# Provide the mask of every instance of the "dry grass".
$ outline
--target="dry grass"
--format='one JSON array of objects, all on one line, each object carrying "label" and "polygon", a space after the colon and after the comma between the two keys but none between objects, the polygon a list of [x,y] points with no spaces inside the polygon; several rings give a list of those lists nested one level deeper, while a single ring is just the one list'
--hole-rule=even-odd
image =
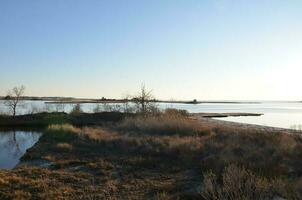
[{"label": "dry grass", "polygon": [[33,199],[102,199],[106,199],[106,191],[102,191],[100,185],[99,187],[93,184],[93,177],[87,174],[79,173],[74,173],[59,171],[53,171],[44,169],[34,168],[25,168],[16,170],[12,172],[6,172],[0,171],[0,199],[28,200]]},{"label": "dry grass", "polygon": [[74,127],[73,125],[67,124],[60,124],[56,125],[49,125],[47,129],[47,131],[51,132],[55,132],[58,133],[56,132],[72,133],[80,133],[81,131],[81,129],[79,128]]},{"label": "dry grass", "polygon": [[103,128],[90,128],[86,127],[84,128],[83,128],[80,134],[82,136],[88,138],[88,139],[96,142],[105,141],[110,141],[119,137],[117,134],[111,131],[107,130]]},{"label": "dry grass", "polygon": [[[38,171],[30,169],[23,170],[22,175],[17,171],[8,172],[5,176],[0,176],[0,197],[13,195],[8,191],[17,191],[14,197],[31,194],[34,200],[38,195],[48,197],[63,191],[56,188],[51,185],[59,185],[67,190],[63,195],[64,199],[78,199],[77,197],[92,199],[89,194],[99,195],[95,199],[190,199],[196,198],[195,194],[200,185],[201,181],[198,177],[208,171],[213,172],[204,176],[202,194],[205,199],[253,199],[269,198],[277,196],[293,199],[302,194],[301,188],[302,184],[302,137],[285,134],[271,134],[266,132],[244,131],[235,128],[213,127],[190,119],[183,115],[172,112],[154,116],[143,116],[127,119],[115,126],[78,128],[67,124],[49,126],[46,133],[41,138],[38,144],[26,154],[28,159],[46,159],[52,162],[51,170]],[[36,191],[36,185],[40,184],[41,176],[52,176],[46,181],[45,191]],[[84,177],[79,177],[82,172]],[[28,185],[22,181],[27,181]]]},{"label": "dry grass", "polygon": [[127,118],[120,123],[118,127],[119,130],[127,131],[138,132],[146,134],[159,135],[209,135],[211,132],[211,130],[197,123],[193,120],[181,114],[172,112],[168,112],[163,114],[147,116],[140,116],[129,118]]},{"label": "dry grass", "polygon": [[284,134],[252,133],[230,133],[218,132],[207,140],[203,153],[204,157],[201,162],[203,170],[212,170],[216,173],[221,173],[224,168],[230,164],[235,163],[253,170],[263,176],[268,177],[284,176],[289,177],[302,175],[302,171],[300,167],[302,163],[301,159],[302,145],[301,137],[293,135]]},{"label": "dry grass", "polygon": [[[239,167],[235,165],[229,165],[224,171],[221,177],[217,176],[211,172],[204,175],[203,183],[203,187],[201,193],[202,197],[207,200],[239,200],[246,199],[244,200],[265,199],[275,199],[279,198],[294,199],[299,199],[299,194],[288,190],[288,185],[287,187],[286,182],[280,179],[269,179],[255,175],[254,173],[248,170],[243,167]],[[220,177],[222,180],[218,181]]]},{"label": "dry grass", "polygon": [[[230,130],[212,129],[205,129],[212,134],[207,135],[193,134],[197,127],[200,132],[206,131],[196,121],[190,120],[184,124],[193,123],[194,128],[183,128],[182,117],[179,123],[169,121],[171,116],[168,117],[168,122],[163,121],[163,115],[159,118],[153,117],[136,118],[128,119],[121,124],[119,128],[128,126],[121,132],[116,132],[106,128],[90,128],[86,127],[81,129],[68,125],[57,125],[53,126],[48,129],[56,132],[64,132],[75,133],[79,137],[88,140],[84,143],[89,143],[93,142],[93,146],[82,148],[81,153],[88,152],[93,148],[97,149],[102,148],[112,149],[111,151],[117,153],[132,152],[135,154],[153,154],[175,158],[180,158],[188,163],[194,162],[199,163],[204,171],[211,170],[218,174],[222,173],[223,169],[230,164],[236,163],[247,168],[264,177],[298,177],[302,175],[301,165],[302,139],[297,136],[285,134],[247,133],[234,133]],[[136,126],[141,134],[137,135],[129,134],[124,130],[128,128],[133,132]],[[172,133],[175,124],[182,124],[177,126],[177,132]],[[80,144],[69,144],[76,148]],[[179,135],[180,128],[184,133]],[[156,132],[158,134],[150,134],[152,129],[152,133]],[[64,138],[60,137],[61,143]],[[68,139],[63,141],[68,143]]]},{"label": "dry grass", "polygon": [[56,146],[56,148],[60,151],[64,151],[68,152],[72,151],[73,147],[71,144],[65,143],[58,143]]}]

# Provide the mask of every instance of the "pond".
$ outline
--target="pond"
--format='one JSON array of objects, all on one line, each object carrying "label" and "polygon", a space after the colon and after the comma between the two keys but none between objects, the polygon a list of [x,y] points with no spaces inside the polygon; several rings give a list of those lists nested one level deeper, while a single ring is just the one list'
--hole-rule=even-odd
[{"label": "pond", "polygon": [[42,133],[38,132],[28,131],[1,131],[0,129],[0,169],[11,169],[15,167],[19,162],[21,157],[25,154],[27,149],[31,148],[39,139],[42,134]]}]

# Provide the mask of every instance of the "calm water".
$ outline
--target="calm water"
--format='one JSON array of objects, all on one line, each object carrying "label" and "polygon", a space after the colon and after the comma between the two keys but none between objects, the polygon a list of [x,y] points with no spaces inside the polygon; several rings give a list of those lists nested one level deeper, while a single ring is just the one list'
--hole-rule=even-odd
[{"label": "calm water", "polygon": [[191,112],[211,112],[218,113],[229,112],[262,113],[262,116],[233,117],[221,118],[217,118],[220,120],[224,120],[228,121],[246,123],[276,127],[284,128],[297,129],[302,130],[302,103],[298,102],[260,102],[262,103],[252,104],[245,103],[239,104],[210,104],[188,105],[179,105],[174,107],[177,108],[185,109]]},{"label": "calm water", "polygon": [[[292,128],[299,129],[302,124],[302,103],[296,102],[260,102],[255,104],[243,103],[238,104],[222,103],[218,103],[190,104],[178,104],[162,103],[158,104],[161,109],[169,108],[184,109],[192,113],[205,112],[214,112],[218,113],[229,112],[241,112],[260,113],[264,114],[263,116],[249,117],[236,117],[220,118],[220,120],[225,120],[230,121],[263,125],[285,128]],[[54,111],[58,110],[61,111],[70,112],[73,106],[74,105],[66,105],[62,107],[54,105],[45,104],[45,102],[41,101],[26,101],[23,106],[18,110],[19,114],[24,114],[29,113],[32,111],[36,112],[43,111]],[[82,104],[82,108],[84,112],[92,112],[96,105],[97,104]],[[7,109],[4,105],[0,100],[0,112],[7,112]],[[117,106],[123,106],[120,104],[113,104]],[[103,106],[103,109],[106,110],[106,106]]]},{"label": "calm water", "polygon": [[25,154],[26,150],[33,146],[39,139],[41,135],[42,134],[37,132],[11,131],[0,131],[0,169],[11,169],[15,167],[19,162],[20,158]]}]

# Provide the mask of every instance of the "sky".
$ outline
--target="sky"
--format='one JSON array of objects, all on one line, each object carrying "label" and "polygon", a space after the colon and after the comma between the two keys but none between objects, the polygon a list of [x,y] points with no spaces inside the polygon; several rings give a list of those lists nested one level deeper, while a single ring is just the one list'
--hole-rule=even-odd
[{"label": "sky", "polygon": [[143,83],[153,91],[155,98],[169,100],[188,100],[192,99],[205,100],[302,100],[302,1],[298,0],[208,0],[63,0],[0,0],[0,95],[5,95],[13,86],[26,85],[26,95],[41,96],[57,96],[122,98],[129,94],[135,94]]}]

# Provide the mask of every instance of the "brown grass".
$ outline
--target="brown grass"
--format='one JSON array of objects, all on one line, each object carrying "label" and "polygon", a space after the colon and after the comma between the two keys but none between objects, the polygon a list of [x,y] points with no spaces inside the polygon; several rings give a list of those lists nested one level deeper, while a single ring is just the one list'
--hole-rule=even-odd
[{"label": "brown grass", "polygon": [[147,116],[142,116],[127,118],[118,125],[118,129],[124,131],[140,132],[140,133],[156,135],[207,135],[211,133],[211,130],[197,123],[193,120],[181,114],[170,111],[163,114]]},{"label": "brown grass", "polygon": [[[192,120],[183,115],[167,113],[159,115],[128,118],[119,124],[100,127],[88,127],[78,128],[67,124],[50,126],[37,144],[28,151],[24,159],[43,159],[51,162],[51,170],[23,169],[7,172],[4,176],[0,176],[0,198],[12,195],[11,191],[16,191],[15,197],[30,194],[34,200],[37,196],[52,197],[62,191],[52,185],[59,185],[66,190],[61,198],[68,199],[77,199],[76,197],[90,199],[90,194],[100,195],[94,199],[187,199],[202,198],[196,191],[202,183],[203,188],[201,194],[205,199],[224,199],[220,196],[225,194],[227,200],[239,198],[247,199],[278,196],[293,199],[302,194],[301,188],[302,184],[302,137],[282,133],[272,134],[265,132],[251,130],[247,131],[234,128],[215,127],[208,124]],[[43,183],[46,189],[42,191],[36,189],[38,185]],[[50,177],[45,183],[41,181],[43,176]],[[204,180],[200,179],[204,173]]]},{"label": "brown grass", "polygon": [[[229,130],[213,129],[206,129],[207,132],[211,132],[211,134],[202,136],[195,134],[191,135],[192,131],[196,130],[195,126],[202,132],[204,131],[200,125],[196,121],[190,120],[188,123],[194,123],[194,127],[187,129],[187,121],[184,129],[182,126],[181,128],[183,117],[179,123],[174,123],[174,117],[173,122],[159,122],[163,119],[161,115],[158,120],[154,116],[141,119],[136,118],[128,119],[120,124],[119,129],[126,126],[131,130],[129,135],[125,130],[121,131],[113,131],[107,128],[76,128],[70,125],[59,125],[53,126],[48,130],[76,133],[79,137],[87,139],[87,143],[94,142],[92,148],[101,148],[100,145],[104,148],[112,149],[112,152],[132,152],[136,154],[153,154],[175,158],[180,158],[189,163],[193,162],[200,163],[204,171],[211,170],[215,173],[220,174],[226,166],[236,163],[249,169],[262,176],[270,178],[273,177],[283,177],[302,176],[301,164],[302,140],[299,136],[285,134],[249,133],[234,133]],[[172,132],[175,128],[170,124],[177,125],[177,130],[186,131],[180,135],[178,131],[173,136]],[[135,135],[130,133],[134,131],[133,127],[138,127],[140,135]],[[152,130],[159,134],[150,134],[150,130]],[[88,147],[81,151],[91,151]],[[75,147],[80,144],[70,144]],[[160,131],[164,134],[159,135]],[[171,119],[170,115],[167,119]],[[147,121],[147,124],[142,123]]]},{"label": "brown grass", "polygon": [[[286,182],[280,179],[269,179],[255,175],[252,171],[248,170],[243,167],[239,167],[235,165],[229,165],[224,171],[221,177],[217,176],[211,172],[204,175],[203,183],[203,187],[201,193],[202,197],[207,200],[239,200],[243,199],[247,200],[262,199],[275,199],[279,198],[294,199],[299,199],[299,194],[288,190],[288,185],[287,187]],[[219,181],[220,177],[223,180]]]},{"label": "brown grass", "polygon": [[65,151],[69,152],[72,151],[73,147],[71,144],[65,143],[58,143],[56,146],[56,148],[60,151]]},{"label": "brown grass", "polygon": [[47,129],[47,131],[51,132],[55,132],[58,133],[56,132],[72,133],[80,133],[81,131],[81,129],[79,128],[77,128],[72,125],[68,124],[56,124],[58,125],[54,124],[56,125],[49,125]]},{"label": "brown grass", "polygon": [[111,131],[107,130],[103,128],[91,128],[85,127],[85,129],[84,127],[80,133],[80,135],[89,139],[90,140],[97,142],[104,141],[109,141],[118,138],[118,135],[115,133]]}]

